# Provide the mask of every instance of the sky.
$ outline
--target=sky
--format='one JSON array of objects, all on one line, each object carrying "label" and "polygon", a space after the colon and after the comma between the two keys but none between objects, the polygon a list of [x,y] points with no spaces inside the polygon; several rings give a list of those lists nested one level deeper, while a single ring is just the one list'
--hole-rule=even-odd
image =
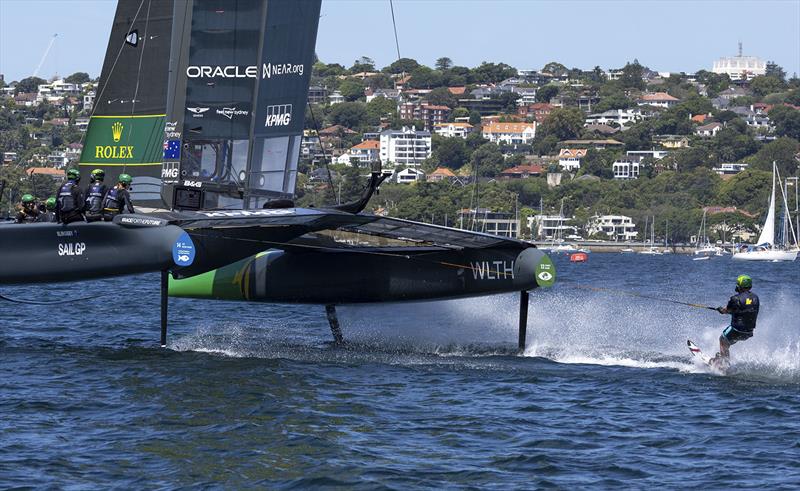
[{"label": "sky", "polygon": [[[783,67],[789,76],[800,71],[800,0],[678,0],[584,1],[569,0],[393,0],[401,55],[432,67],[436,59],[445,55],[458,65],[473,67],[484,61],[504,62],[520,69],[539,69],[552,60],[577,68],[617,68],[634,59],[656,71],[689,72],[710,68],[715,59],[736,54],[741,40],[745,54],[771,60]],[[33,74],[54,34],[58,35],[38,74],[43,78],[83,71],[94,77],[99,76],[116,4],[114,0],[0,0],[0,70],[8,83]],[[323,0],[316,51],[321,61],[349,66],[362,55],[374,59],[379,68],[397,59],[389,0]]]}]

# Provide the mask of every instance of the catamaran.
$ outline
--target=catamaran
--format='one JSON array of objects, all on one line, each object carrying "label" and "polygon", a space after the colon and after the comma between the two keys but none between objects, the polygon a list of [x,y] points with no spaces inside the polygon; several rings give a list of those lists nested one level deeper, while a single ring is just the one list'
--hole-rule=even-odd
[{"label": "catamaran", "polygon": [[[773,162],[772,189],[767,215],[756,245],[749,246],[742,245],[734,249],[733,259],[737,260],[766,261],[794,261],[800,251],[798,246],[797,235],[790,217],[785,189],[780,183],[780,176],[775,162]],[[783,202],[782,216],[780,234],[781,240],[777,244],[775,238],[776,180],[781,191]]]},{"label": "catamaran", "polygon": [[519,346],[524,348],[530,289],[554,284],[556,271],[548,256],[531,244],[515,239],[363,213],[376,188],[388,177],[376,161],[360,200],[323,208],[298,208],[294,203],[300,149],[322,0],[239,0],[235,2],[196,0],[119,0],[79,164],[83,183],[88,182],[91,170],[101,167],[112,184],[123,172],[133,176],[132,197],[137,213],[116,216],[113,222],[13,225],[0,225],[0,284],[72,281],[153,272],[161,272],[161,344],[166,345],[168,296],[217,300],[314,304],[323,305],[335,340],[341,340],[335,305],[441,299],[519,292]]}]

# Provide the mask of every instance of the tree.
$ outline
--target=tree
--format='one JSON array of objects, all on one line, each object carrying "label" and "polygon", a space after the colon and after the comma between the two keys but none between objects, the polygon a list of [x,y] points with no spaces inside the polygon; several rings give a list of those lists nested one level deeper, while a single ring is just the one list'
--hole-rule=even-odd
[{"label": "tree", "polygon": [[480,124],[482,120],[479,112],[475,110],[474,110],[470,112],[469,119],[469,124],[476,126]]},{"label": "tree", "polygon": [[757,169],[771,172],[772,168],[772,161],[776,162],[780,173],[785,176],[795,175],[798,169],[798,162],[795,157],[800,150],[800,143],[793,138],[781,137],[761,147],[757,153],[746,160],[750,169]]},{"label": "tree", "polygon": [[350,73],[371,72],[375,72],[375,64],[374,60],[365,56],[363,56],[354,61],[353,66],[349,69]]},{"label": "tree", "polygon": [[767,61],[765,69],[766,69],[765,74],[768,77],[774,77],[782,81],[785,81],[786,74],[783,68],[778,65],[773,61]]},{"label": "tree", "polygon": [[25,93],[38,92],[38,85],[46,84],[46,80],[38,77],[28,77],[19,81],[16,86],[14,91],[15,95],[21,93]]},{"label": "tree", "polygon": [[584,175],[588,174],[611,180],[614,176],[612,164],[617,151],[609,150],[599,151],[595,149],[589,149],[586,155],[581,161],[580,175]]},{"label": "tree", "polygon": [[380,124],[382,118],[386,118],[391,119],[397,116],[397,105],[393,100],[382,97],[374,97],[366,106],[367,123],[374,126]]},{"label": "tree", "polygon": [[85,72],[76,72],[64,79],[64,81],[68,83],[81,84],[88,82],[91,80],[90,76]]},{"label": "tree", "polygon": [[504,166],[504,159],[499,147],[495,144],[490,142],[482,145],[473,152],[470,163],[472,169],[477,169],[477,176],[488,176],[493,177],[503,170]]},{"label": "tree", "polygon": [[423,65],[420,65],[411,72],[411,78],[409,81],[409,85],[415,88],[432,88],[441,86],[443,78],[441,72],[435,71],[428,67]]},{"label": "tree", "polygon": [[347,70],[341,65],[336,63],[328,64],[327,65],[321,62],[318,62],[313,65],[313,74],[317,76],[325,78],[329,77],[333,77],[345,74]]},{"label": "tree", "polygon": [[452,60],[448,57],[441,57],[436,60],[435,64],[435,68],[440,71],[445,71],[450,69],[453,65]]},{"label": "tree", "polygon": [[785,84],[782,79],[772,76],[757,76],[749,83],[752,90],[757,96],[762,97],[768,94],[781,91],[785,89]]},{"label": "tree", "polygon": [[457,98],[445,87],[437,87],[427,94],[426,98],[430,104],[448,106],[446,107],[454,108],[457,103]]},{"label": "tree", "polygon": [[559,77],[567,73],[568,71],[567,67],[560,63],[552,61],[546,64],[541,70],[543,73],[547,73],[557,77]]},{"label": "tree", "polygon": [[392,74],[410,73],[421,65],[416,60],[409,58],[400,58],[383,69],[383,71]]},{"label": "tree", "polygon": [[492,63],[482,62],[481,65],[471,70],[471,83],[496,83],[511,77],[515,77],[517,74],[517,70],[509,65],[502,63]]},{"label": "tree", "polygon": [[623,88],[635,88],[641,90],[646,89],[646,84],[643,78],[645,67],[639,64],[638,60],[634,60],[634,63],[628,63],[623,67],[620,82]]},{"label": "tree", "polygon": [[337,104],[331,109],[330,118],[333,124],[337,124],[349,128],[357,127],[363,123],[367,115],[366,104],[359,102],[346,102]]},{"label": "tree", "polygon": [[569,139],[578,136],[583,127],[584,119],[583,114],[578,108],[557,108],[548,115],[537,132],[537,138],[544,138],[548,136],[553,136],[561,140]]},{"label": "tree", "polygon": [[800,111],[787,106],[775,106],[769,111],[768,116],[771,121],[775,124],[775,133],[780,136],[784,136],[800,140]]},{"label": "tree", "polygon": [[364,96],[364,90],[365,86],[360,80],[352,79],[346,79],[340,84],[339,89],[340,93],[344,96],[347,101],[354,101],[359,99]]},{"label": "tree", "polygon": [[470,155],[469,151],[464,140],[458,137],[452,138],[448,138],[437,135],[433,135],[432,140],[432,151],[433,155],[438,161],[440,165],[453,169],[457,169],[461,167],[469,161]]},{"label": "tree", "polygon": [[549,84],[537,89],[535,98],[537,102],[541,102],[548,103],[554,96],[558,95],[559,89],[556,85]]},{"label": "tree", "polygon": [[717,196],[719,204],[725,206],[735,206],[753,212],[762,213],[766,207],[771,190],[772,176],[771,172],[748,169],[735,175],[735,176],[721,185],[719,192]]}]

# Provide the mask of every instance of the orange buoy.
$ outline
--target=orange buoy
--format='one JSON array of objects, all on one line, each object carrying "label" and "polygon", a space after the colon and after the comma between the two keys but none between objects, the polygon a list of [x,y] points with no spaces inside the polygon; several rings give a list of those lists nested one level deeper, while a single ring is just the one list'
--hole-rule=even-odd
[{"label": "orange buoy", "polygon": [[588,260],[588,256],[586,253],[582,252],[577,252],[579,253],[574,253],[570,255],[570,261],[573,262],[585,262]]}]

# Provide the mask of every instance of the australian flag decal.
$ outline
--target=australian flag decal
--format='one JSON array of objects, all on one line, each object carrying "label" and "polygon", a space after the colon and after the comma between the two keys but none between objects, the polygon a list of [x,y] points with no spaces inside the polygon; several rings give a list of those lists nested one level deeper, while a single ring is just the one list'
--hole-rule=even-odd
[{"label": "australian flag decal", "polygon": [[180,140],[168,140],[164,142],[163,149],[163,160],[180,160]]}]

